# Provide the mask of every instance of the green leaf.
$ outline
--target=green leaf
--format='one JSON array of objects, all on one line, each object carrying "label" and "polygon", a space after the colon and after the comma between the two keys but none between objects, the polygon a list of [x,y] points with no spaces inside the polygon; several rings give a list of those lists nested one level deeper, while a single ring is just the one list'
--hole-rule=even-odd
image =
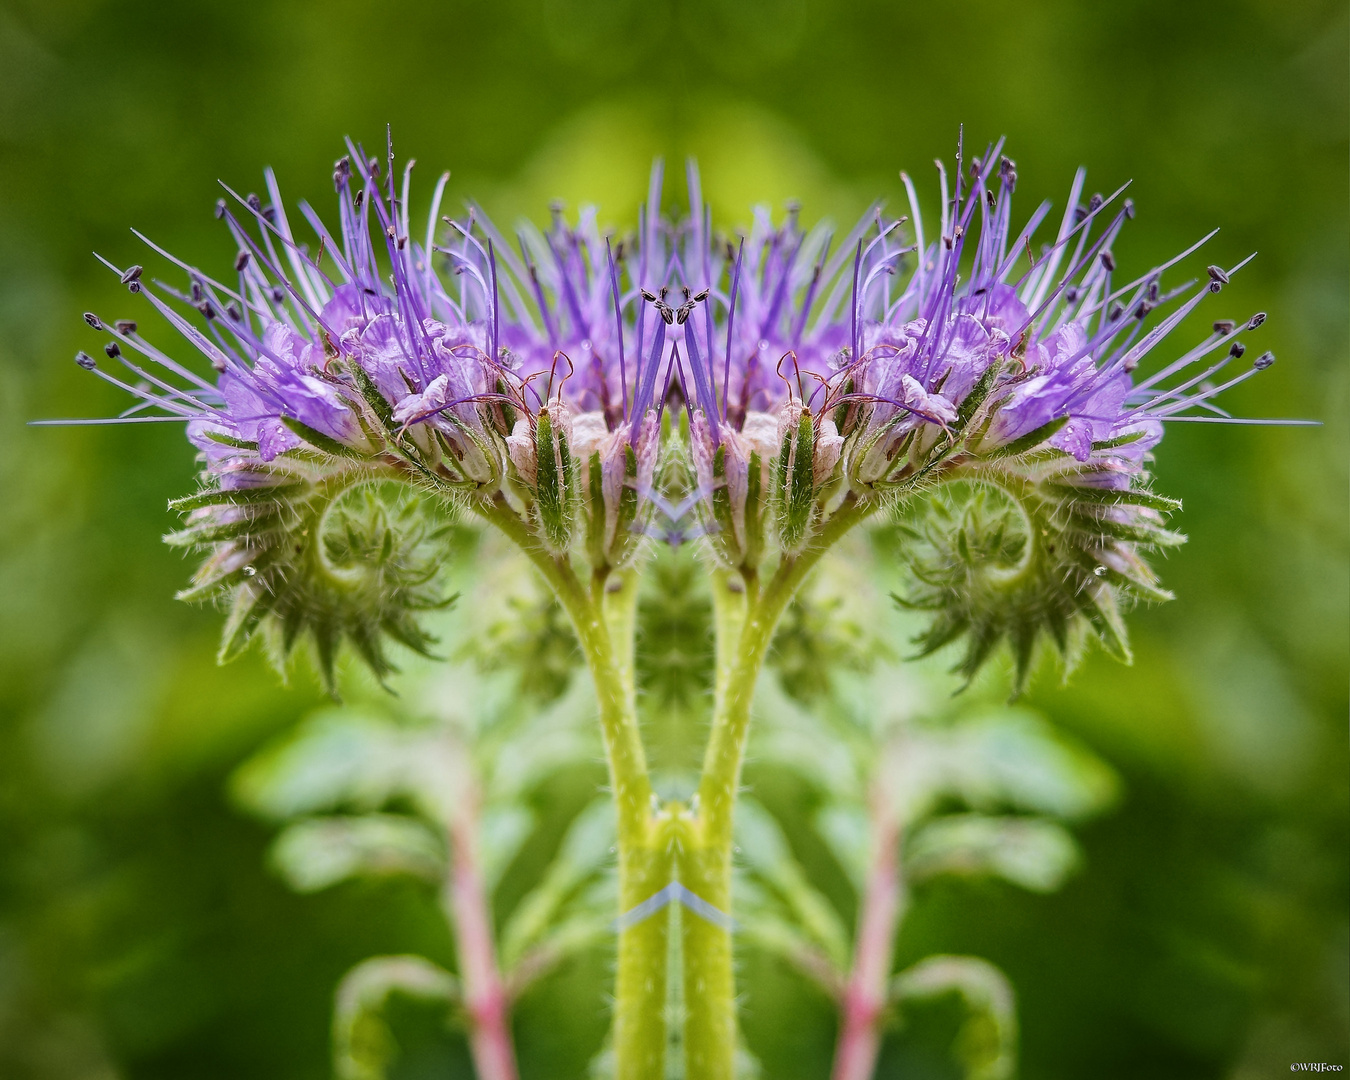
[{"label": "green leaf", "polygon": [[269,854],[272,863],[296,892],[313,893],[352,877],[380,877],[405,875],[439,883],[445,875],[445,852],[443,840],[418,820],[399,815],[373,814],[355,817],[326,817],[301,821],[283,830],[272,843]]},{"label": "green leaf", "polygon": [[987,961],[976,957],[933,955],[898,974],[891,983],[890,998],[900,1008],[898,1016],[903,1019],[904,1007],[916,1001],[929,1000],[954,993],[960,996],[969,1012],[953,1044],[953,1053],[964,1067],[966,1080],[1011,1080],[1016,1070],[1018,1031],[1015,997],[1011,984],[1002,971]]},{"label": "green leaf", "polygon": [[778,822],[762,805],[750,797],[742,796],[737,803],[735,819],[736,843],[742,860],[751,870],[777,890],[800,926],[838,967],[847,967],[849,949],[847,932],[838,914],[825,898],[810,882],[807,875],[794,856]]},{"label": "green leaf", "polygon": [[419,1000],[445,1003],[447,1024],[461,1000],[458,979],[419,955],[377,956],[364,961],[348,971],[339,985],[335,1000],[332,1033],[334,1068],[338,1080],[383,1080],[396,1051],[396,1045],[382,1014],[391,996],[399,994]]},{"label": "green leaf", "polygon": [[280,820],[346,807],[373,812],[398,797],[412,799],[429,818],[442,823],[452,819],[463,796],[469,764],[464,752],[445,731],[435,728],[408,728],[343,709],[324,710],[299,726],[294,733],[272,744],[244,763],[231,778],[231,792],[242,807],[260,816]]},{"label": "green leaf", "polygon": [[1062,827],[1045,819],[1014,817],[989,817],[977,814],[941,816],[924,824],[908,837],[904,847],[906,870],[913,880],[920,881],[943,875],[972,876],[997,876],[1033,892],[1048,893],[1057,889],[1080,863],[1080,852],[1074,838]]}]

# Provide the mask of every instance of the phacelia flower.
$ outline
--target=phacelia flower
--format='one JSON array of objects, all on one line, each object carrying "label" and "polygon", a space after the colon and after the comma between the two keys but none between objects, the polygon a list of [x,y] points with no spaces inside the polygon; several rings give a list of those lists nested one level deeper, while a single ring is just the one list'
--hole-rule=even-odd
[{"label": "phacelia flower", "polygon": [[384,163],[352,143],[334,168],[338,229],[301,202],[313,241],[298,241],[269,170],[263,199],[231,193],[217,205],[237,251],[228,283],[153,249],[187,274],[185,288],[145,280],[143,267],[111,268],[180,332],[211,369],[177,359],[146,340],[134,322],[84,318],[109,336],[103,351],[133,377],[124,382],[83,352],[76,360],[138,399],[116,422],[182,421],[203,465],[201,490],[177,503],[186,527],[168,539],[207,554],[185,598],[229,601],[225,657],[268,627],[282,658],[308,632],[329,680],[338,640],[347,639],[383,674],[385,635],[425,650],[415,613],[437,604],[442,536],[399,490],[475,509],[548,557],[584,556],[598,576],[638,559],[645,535],[682,542],[695,512],[711,556],[749,575],[768,557],[792,558],[825,535],[835,513],[917,506],[917,495],[938,493],[911,523],[909,552],[919,586],[908,602],[935,612],[925,649],[966,636],[968,674],[1006,637],[1024,678],[1037,637],[1047,632],[1066,653],[1088,631],[1125,656],[1119,601],[1168,597],[1142,556],[1183,539],[1163,526],[1177,504],[1151,491],[1147,464],[1168,420],[1229,420],[1213,397],[1274,361],[1268,352],[1226,382],[1212,381],[1246,354],[1240,335],[1265,319],[1218,320],[1202,343],[1160,364],[1152,359],[1173,330],[1244,265],[1208,267],[1200,281],[1164,287],[1162,275],[1200,246],[1121,284],[1112,245],[1135,208],[1121,193],[1084,199],[1081,169],[1052,239],[1035,244],[1048,202],[1014,236],[1011,205],[1018,174],[999,143],[949,176],[939,164],[942,209],[937,236],[927,236],[908,177],[912,218],[887,219],[876,206],[836,245],[826,224],[804,232],[795,207],[777,226],[764,208],[735,242],[714,232],[695,166],[688,166],[688,217],[663,217],[660,162],[633,234],[603,233],[591,207],[570,224],[559,207],[546,231],[524,224],[512,245],[478,208],[441,229],[442,176],[424,229],[414,235],[408,213],[412,162],[397,177],[391,147]]}]

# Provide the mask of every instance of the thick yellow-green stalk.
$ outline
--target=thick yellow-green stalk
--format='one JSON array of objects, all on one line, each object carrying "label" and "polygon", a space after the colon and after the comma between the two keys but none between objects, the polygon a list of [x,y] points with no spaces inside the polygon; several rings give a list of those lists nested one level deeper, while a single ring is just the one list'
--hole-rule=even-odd
[{"label": "thick yellow-green stalk", "polygon": [[[761,592],[753,572],[737,577],[719,573],[713,587],[717,649],[717,674],[713,726],[703,762],[692,841],[680,851],[678,869],[683,885],[719,911],[730,912],[734,809],[743,763],[755,687],[780,618],[808,573],[836,540],[868,515],[874,506],[849,499],[796,556],[785,556]],[[731,1080],[734,1073],[736,1030],[733,952],[730,930],[697,917],[682,919],[686,1002],[685,1052],[687,1080]]]}]

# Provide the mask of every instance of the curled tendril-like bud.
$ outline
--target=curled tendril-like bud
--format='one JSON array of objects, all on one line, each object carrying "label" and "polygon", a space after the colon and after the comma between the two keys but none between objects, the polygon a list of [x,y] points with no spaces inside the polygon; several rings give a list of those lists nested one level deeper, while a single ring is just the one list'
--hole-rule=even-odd
[{"label": "curled tendril-like bud", "polygon": [[1164,528],[1164,518],[1181,504],[1148,491],[1147,474],[1115,467],[1109,458],[1084,465],[1062,451],[1044,448],[1023,455],[979,462],[961,471],[962,478],[919,500],[903,526],[911,542],[904,547],[916,582],[910,596],[896,599],[906,606],[935,612],[933,622],[917,641],[925,655],[963,637],[967,648],[957,669],[971,679],[1002,640],[1010,642],[1015,665],[1015,690],[1020,692],[1030,672],[1038,639],[1048,636],[1070,669],[1079,659],[1085,639],[1095,638],[1116,658],[1128,663],[1130,652],[1120,610],[1131,602],[1171,599],[1142,557],[1146,552],[1183,543],[1185,538]]},{"label": "curled tendril-like bud", "polygon": [[186,516],[185,528],[165,538],[171,544],[207,553],[206,560],[179,598],[190,601],[214,600],[230,607],[219,655],[222,662],[240,654],[259,630],[265,630],[273,661],[282,668],[299,641],[307,635],[313,642],[320,672],[329,691],[334,692],[334,666],[340,643],[345,639],[381,679],[393,669],[383,645],[388,637],[424,655],[435,641],[417,622],[418,614],[452,603],[438,588],[437,573],[445,555],[446,524],[418,497],[397,484],[375,482],[360,463],[309,450],[293,450],[278,456],[266,468],[255,465],[223,475],[230,486],[221,486],[221,475],[205,474],[209,486],[170,505]]}]

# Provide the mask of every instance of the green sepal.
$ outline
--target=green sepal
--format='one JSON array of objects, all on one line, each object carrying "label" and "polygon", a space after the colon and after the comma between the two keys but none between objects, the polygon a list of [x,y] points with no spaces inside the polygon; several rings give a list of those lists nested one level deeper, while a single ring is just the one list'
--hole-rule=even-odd
[{"label": "green sepal", "polygon": [[379,421],[389,433],[395,431],[397,426],[393,413],[393,408],[366,371],[357,362],[352,362],[349,367],[356,389]]},{"label": "green sepal", "polygon": [[740,565],[744,556],[737,539],[729,489],[726,480],[726,447],[724,443],[717,447],[714,453],[712,470],[714,481],[714,487],[711,497],[712,516],[714,528],[712,538],[714,547],[728,564],[733,567]]},{"label": "green sepal", "polygon": [[1112,449],[1131,444],[1138,441],[1144,437],[1147,432],[1137,431],[1128,434],[1101,441],[1094,441],[1091,445],[1092,451],[1098,451]]},{"label": "green sepal", "polygon": [[586,518],[586,540],[588,556],[593,569],[599,569],[607,565],[608,557],[606,541],[607,517],[603,489],[603,468],[598,450],[593,452],[587,465],[588,479],[588,502]]},{"label": "green sepal", "polygon": [[298,492],[304,485],[297,482],[230,489],[206,488],[191,495],[169,500],[168,507],[171,512],[185,513],[208,506],[231,506],[250,505],[283,499]]},{"label": "green sepal", "polygon": [[575,497],[575,484],[573,465],[565,432],[555,431],[547,409],[542,409],[536,418],[536,450],[537,454],[536,509],[544,541],[553,551],[561,553],[571,545]]},{"label": "green sepal", "polygon": [[1182,501],[1155,494],[1150,491],[1133,488],[1124,490],[1107,488],[1084,484],[1053,482],[1047,484],[1048,489],[1077,505],[1120,506],[1138,506],[1164,513],[1172,513],[1182,510]]},{"label": "green sepal", "polygon": [[976,412],[988,397],[996,382],[1002,367],[1001,361],[990,364],[961,402],[953,428],[959,431],[964,430]]},{"label": "green sepal", "polygon": [[758,452],[753,450],[749,454],[746,501],[744,517],[745,531],[745,541],[743,563],[746,567],[757,568],[762,558],[765,546],[765,502],[763,488],[763,464]]},{"label": "green sepal", "polygon": [[221,433],[208,430],[202,433],[211,441],[236,449],[254,451],[259,450],[259,444],[255,441],[243,440]]},{"label": "green sepal", "polygon": [[368,457],[355,448],[342,443],[292,417],[282,415],[281,420],[286,427],[312,447],[332,456],[362,460]]},{"label": "green sepal", "polygon": [[775,466],[775,501],[777,508],[777,523],[780,542],[787,552],[798,551],[808,537],[812,519],[815,498],[813,469],[814,447],[814,423],[809,411],[803,410],[794,430],[790,430],[785,434]]},{"label": "green sepal", "polygon": [[982,455],[985,459],[992,460],[1021,455],[1038,447],[1052,437],[1069,422],[1070,416],[1065,416],[1054,419],[1013,441]]}]

